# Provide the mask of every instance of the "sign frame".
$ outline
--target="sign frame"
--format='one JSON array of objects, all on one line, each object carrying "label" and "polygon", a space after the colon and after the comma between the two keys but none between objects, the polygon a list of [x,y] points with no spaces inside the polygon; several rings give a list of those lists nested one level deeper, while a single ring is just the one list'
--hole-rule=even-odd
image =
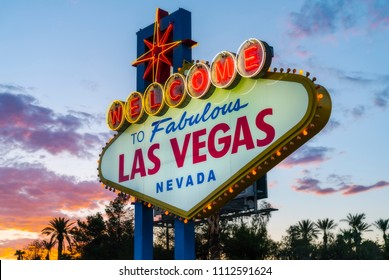
[{"label": "sign frame", "polygon": [[[207,217],[215,211],[219,209],[240,192],[275,166],[315,135],[326,125],[331,113],[331,99],[327,91],[324,87],[317,85],[307,77],[300,74],[290,73],[284,73],[268,72],[260,79],[267,79],[277,81],[285,81],[298,83],[303,85],[308,95],[308,107],[302,119],[291,129],[274,142],[269,145],[266,149],[245,165],[240,170],[188,211],[185,211],[157,199],[127,188],[109,180],[105,179],[101,170],[101,159],[98,166],[100,180],[103,184],[133,196],[139,201],[143,201],[145,205],[150,207],[154,206],[168,211],[171,215],[175,215],[187,220]],[[125,130],[121,130],[104,148],[100,157],[103,158],[106,151]]]}]

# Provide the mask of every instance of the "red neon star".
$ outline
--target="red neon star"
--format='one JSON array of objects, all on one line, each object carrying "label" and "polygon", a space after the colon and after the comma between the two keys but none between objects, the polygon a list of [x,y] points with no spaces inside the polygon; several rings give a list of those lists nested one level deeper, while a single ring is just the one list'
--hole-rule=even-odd
[{"label": "red neon star", "polygon": [[[170,68],[172,65],[171,57],[167,56],[171,50],[182,42],[182,41],[167,42],[173,29],[173,26],[172,22],[163,33],[160,29],[160,20],[168,13],[164,11],[157,8],[155,21],[154,26],[153,41],[151,42],[146,39],[143,40],[145,44],[149,50],[145,53],[136,59],[131,65],[136,66],[143,63],[148,63],[143,76],[143,79],[148,80],[152,82],[156,82],[163,83],[162,78],[170,76]],[[162,75],[164,71],[168,71],[168,74]]]}]

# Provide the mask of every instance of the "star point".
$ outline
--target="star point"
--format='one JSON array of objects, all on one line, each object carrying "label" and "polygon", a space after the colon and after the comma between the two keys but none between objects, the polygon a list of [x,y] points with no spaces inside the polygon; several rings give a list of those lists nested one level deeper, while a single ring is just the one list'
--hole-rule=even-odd
[{"label": "star point", "polygon": [[160,28],[160,20],[168,13],[158,8],[157,8],[155,21],[154,26],[154,31],[152,41],[144,39],[145,46],[149,49],[145,53],[136,59],[132,64],[134,66],[141,64],[146,63],[146,68],[144,72],[143,79],[148,80],[152,82],[157,82],[162,83],[162,72],[170,70],[170,67],[172,67],[172,60],[169,55],[173,48],[177,47],[182,41],[177,41],[169,42],[171,37],[172,32],[174,27],[172,23],[169,24],[167,28],[163,31]]}]

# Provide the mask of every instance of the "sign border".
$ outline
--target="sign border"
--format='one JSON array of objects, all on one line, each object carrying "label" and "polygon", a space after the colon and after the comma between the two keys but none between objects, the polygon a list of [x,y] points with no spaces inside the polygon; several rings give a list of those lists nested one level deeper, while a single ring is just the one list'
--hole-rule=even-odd
[{"label": "sign border", "polygon": [[[234,197],[296,150],[320,131],[325,126],[329,119],[331,112],[331,100],[330,96],[325,88],[319,85],[314,84],[309,78],[299,74],[268,72],[260,79],[295,82],[303,85],[307,92],[308,96],[308,108],[302,119],[292,128],[288,132],[271,144],[261,153],[243,167],[215,190],[188,211],[185,211],[154,198],[122,186],[103,177],[101,169],[101,160],[99,160],[98,170],[101,183],[135,197],[140,200],[150,207],[154,205],[159,208],[169,211],[171,215],[177,215],[187,220],[194,218],[203,218],[208,216],[221,207]],[[125,130],[121,130],[104,148],[99,158],[102,159],[106,151]]]}]

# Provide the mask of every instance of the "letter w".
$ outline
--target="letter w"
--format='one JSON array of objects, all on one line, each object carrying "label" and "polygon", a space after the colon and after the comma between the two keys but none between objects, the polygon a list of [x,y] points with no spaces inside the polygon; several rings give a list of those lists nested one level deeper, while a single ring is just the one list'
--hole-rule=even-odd
[{"label": "letter w", "polygon": [[113,109],[115,110],[110,110],[111,121],[114,126],[116,126],[116,124],[121,122],[122,118],[122,108],[120,105],[120,107]]}]

